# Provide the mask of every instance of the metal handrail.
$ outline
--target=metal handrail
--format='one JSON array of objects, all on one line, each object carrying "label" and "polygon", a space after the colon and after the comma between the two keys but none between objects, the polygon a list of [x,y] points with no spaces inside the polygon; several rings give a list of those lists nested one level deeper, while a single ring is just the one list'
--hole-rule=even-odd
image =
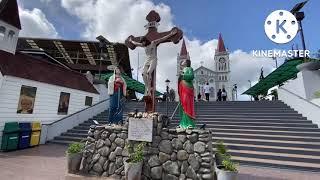
[{"label": "metal handrail", "polygon": [[94,107],[102,103],[110,100],[110,98],[108,98],[106,99],[101,101],[93,105],[86,108],[80,110],[64,117],[62,118],[47,124],[42,124],[45,125],[52,125],[61,121],[74,115],[86,110]]},{"label": "metal handrail", "polygon": [[289,90],[282,87],[280,88],[278,88],[285,91],[291,94],[304,101],[312,105],[318,107],[316,108],[320,108],[320,106],[310,101],[309,101],[306,99],[300,96],[293,92],[292,92]]},{"label": "metal handrail", "polygon": [[170,118],[170,122],[171,121],[177,110],[179,106],[179,101],[173,113]]}]

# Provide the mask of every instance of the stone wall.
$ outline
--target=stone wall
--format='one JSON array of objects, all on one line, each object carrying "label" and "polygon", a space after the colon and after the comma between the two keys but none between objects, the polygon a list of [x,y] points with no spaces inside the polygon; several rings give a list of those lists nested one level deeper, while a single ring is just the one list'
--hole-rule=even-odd
[{"label": "stone wall", "polygon": [[[213,163],[212,140],[212,133],[208,130],[201,130],[197,129],[178,132],[174,129],[163,128],[162,126],[163,116],[155,114],[153,116],[153,139],[152,143],[147,143],[144,153],[145,156],[143,166],[142,175],[142,179],[164,179],[168,180],[189,179],[213,179]],[[101,126],[91,126],[88,135],[84,153],[83,166],[83,170],[88,173],[99,176],[108,176],[117,179],[124,179],[124,161],[128,159],[128,153],[125,147],[127,143],[136,144],[139,142],[129,141],[128,138],[128,123],[121,127]]]}]

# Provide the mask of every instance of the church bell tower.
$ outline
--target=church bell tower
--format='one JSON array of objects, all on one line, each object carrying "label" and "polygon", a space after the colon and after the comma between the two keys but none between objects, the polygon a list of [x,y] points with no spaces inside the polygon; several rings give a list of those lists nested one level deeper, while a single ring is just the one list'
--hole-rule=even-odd
[{"label": "church bell tower", "polygon": [[20,21],[18,8],[17,1],[15,0],[0,0],[0,50],[15,54],[18,39],[20,30],[21,30],[21,26]]},{"label": "church bell tower", "polygon": [[221,33],[219,35],[217,48],[215,51],[215,55],[214,59],[215,63],[215,70],[217,74],[216,79],[216,90],[225,88],[225,91],[226,89],[228,95],[228,99],[230,99],[232,95],[231,89],[232,89],[229,84],[230,78],[230,64],[229,53],[225,47],[223,39]]}]

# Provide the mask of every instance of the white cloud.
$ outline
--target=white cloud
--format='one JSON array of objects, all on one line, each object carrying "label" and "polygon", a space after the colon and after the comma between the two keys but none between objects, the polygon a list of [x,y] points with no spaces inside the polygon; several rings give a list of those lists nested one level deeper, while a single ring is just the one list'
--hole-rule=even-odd
[{"label": "white cloud", "polygon": [[53,24],[49,22],[42,10],[35,8],[31,10],[25,9],[21,7],[19,7],[20,20],[22,25],[22,29],[19,35],[19,36],[30,37],[52,38],[57,38],[58,34]]},{"label": "white cloud", "polygon": [[[85,32],[81,35],[87,39],[92,39],[101,34],[111,41],[123,42],[130,34],[137,36],[142,35],[146,32],[144,26],[146,23],[145,16],[150,10],[155,9],[161,16],[159,31],[170,30],[174,25],[173,20],[174,16],[171,12],[170,7],[164,4],[155,4],[149,0],[65,0],[61,0],[61,5],[71,14],[77,16],[85,27]],[[247,80],[254,82],[259,78],[260,69],[263,65],[266,75],[270,72],[273,66],[273,62],[269,59],[262,59],[254,58],[249,54],[239,50],[230,53],[232,82],[229,84],[238,83],[239,93],[247,89],[249,85]],[[177,53],[180,52],[181,42],[178,44],[167,43],[159,46],[158,53],[157,88],[162,91],[166,90],[164,82],[167,78],[171,80],[172,87],[176,86],[176,69]],[[189,39],[185,37],[188,50],[190,54],[193,68],[197,68],[200,64],[200,61],[204,61],[204,66],[212,68],[214,64],[214,51],[217,45],[217,40],[213,39],[203,43],[196,39]],[[145,55],[143,49],[138,48],[133,51],[129,50],[130,52],[131,65],[134,69],[134,78],[136,78],[136,74],[138,51],[140,56],[140,66],[143,65]],[[142,80],[140,69],[139,76],[139,80]],[[247,95],[239,99],[248,99]]]}]

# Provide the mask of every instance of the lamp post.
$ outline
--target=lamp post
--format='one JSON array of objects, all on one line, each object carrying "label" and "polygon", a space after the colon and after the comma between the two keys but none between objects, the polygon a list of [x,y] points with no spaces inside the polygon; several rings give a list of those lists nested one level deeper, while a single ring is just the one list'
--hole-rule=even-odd
[{"label": "lamp post", "polygon": [[168,117],[168,102],[169,88],[170,80],[168,79],[167,78],[165,82],[166,84],[166,113]]},{"label": "lamp post", "polygon": [[[306,48],[304,36],[302,24],[302,21],[304,18],[305,17],[304,12],[300,12],[300,11],[308,1],[309,0],[296,4],[290,12],[295,16],[297,20],[299,25],[299,29],[302,42],[304,52],[306,49]],[[307,58],[305,57],[304,56],[305,60],[305,62]]]},{"label": "lamp post", "polygon": [[[252,83],[251,80],[248,80],[248,81],[250,85],[250,89],[252,87]],[[250,95],[250,99],[252,102],[252,95]]]},{"label": "lamp post", "polygon": [[101,63],[104,58],[103,59],[102,53],[103,55],[103,50],[106,49],[106,45],[110,45],[111,44],[110,41],[109,41],[101,35],[95,38],[99,41],[100,54],[99,69],[99,81],[101,78],[101,65],[102,65]]}]

